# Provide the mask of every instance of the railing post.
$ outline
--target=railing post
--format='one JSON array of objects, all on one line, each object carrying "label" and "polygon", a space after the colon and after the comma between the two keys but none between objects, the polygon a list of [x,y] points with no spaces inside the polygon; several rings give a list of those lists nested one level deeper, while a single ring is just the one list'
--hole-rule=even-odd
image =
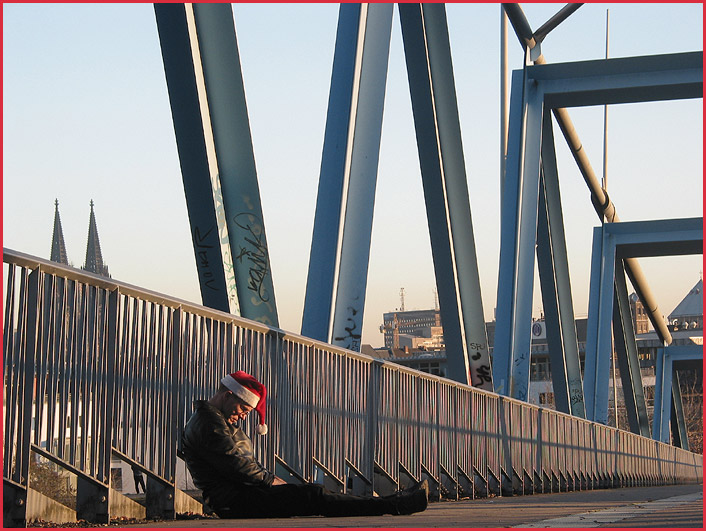
[{"label": "railing post", "polygon": [[109,524],[109,505],[108,501],[109,493],[109,489],[107,486],[78,475],[77,480],[76,511],[76,515],[77,519],[100,524]]},{"label": "railing post", "polygon": [[150,518],[175,519],[175,486],[159,480],[149,475],[147,476],[146,503],[146,518]]}]

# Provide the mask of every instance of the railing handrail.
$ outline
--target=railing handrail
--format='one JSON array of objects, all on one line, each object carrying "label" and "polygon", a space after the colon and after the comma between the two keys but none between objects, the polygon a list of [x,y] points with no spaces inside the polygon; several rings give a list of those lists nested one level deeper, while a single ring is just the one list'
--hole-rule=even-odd
[{"label": "railing handrail", "polygon": [[256,332],[274,334],[282,339],[325,350],[331,352],[369,361],[385,366],[390,366],[397,370],[464,389],[469,389],[485,395],[499,398],[508,403],[516,403],[535,409],[550,410],[555,414],[608,428],[617,432],[628,431],[594,422],[562,412],[481,389],[436,375],[424,372],[384,359],[349,350],[327,343],[219,310],[206,307],[196,303],[117,280],[98,275],[85,270],[62,264],[3,247],[3,261],[33,269],[40,267],[45,271],[68,279],[87,282],[98,287],[110,290],[119,289],[121,294],[131,296],[157,304],[164,305],[175,309],[180,308],[204,317],[215,317],[222,321],[229,321],[239,326]]},{"label": "railing handrail", "polygon": [[[340,354],[370,361],[387,366],[392,366],[397,370],[421,376],[428,379],[440,381],[465,389],[470,389],[491,396],[500,396],[495,393],[450,380],[440,376],[422,372],[384,359],[349,350],[327,343],[219,310],[200,305],[196,303],[158,292],[121,281],[95,274],[91,272],[3,247],[3,261],[32,269],[40,267],[43,271],[72,280],[89,283],[95,286],[112,291],[119,288],[120,293],[153,303],[170,307],[175,309],[180,308],[201,316],[217,318],[222,321],[229,321],[241,327],[265,334],[275,334],[282,339]],[[528,406],[539,408],[538,406],[503,396],[504,400],[515,401]]]}]

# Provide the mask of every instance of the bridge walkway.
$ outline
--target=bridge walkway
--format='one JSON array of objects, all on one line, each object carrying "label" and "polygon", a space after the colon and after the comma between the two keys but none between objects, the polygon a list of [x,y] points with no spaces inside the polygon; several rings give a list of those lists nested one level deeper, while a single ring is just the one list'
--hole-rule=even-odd
[{"label": "bridge walkway", "polygon": [[[703,528],[703,486],[699,484],[596,490],[520,496],[483,498],[474,500],[446,501],[431,504],[425,512],[407,516],[357,517],[339,518],[305,517],[282,519],[207,519],[188,521],[188,527],[193,528],[497,528],[509,527],[586,528],[592,527],[607,528],[625,527],[636,528]],[[186,527],[183,520],[132,525],[128,527]]]}]

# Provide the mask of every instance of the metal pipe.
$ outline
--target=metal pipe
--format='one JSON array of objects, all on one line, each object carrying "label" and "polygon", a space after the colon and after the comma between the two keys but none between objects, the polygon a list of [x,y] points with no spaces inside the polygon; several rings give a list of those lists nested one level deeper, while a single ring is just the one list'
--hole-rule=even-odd
[{"label": "metal pipe", "polygon": [[502,3],[502,6],[509,19],[522,46],[532,48],[537,44],[530,26],[520,5],[516,3]]},{"label": "metal pipe", "polygon": [[[595,209],[601,221],[614,222],[620,222],[614,206],[607,193],[601,186],[584,149],[566,108],[554,108],[553,112],[582,175],[591,193],[591,199]],[[656,332],[665,345],[671,344],[672,338],[666,324],[660,315],[657,303],[637,259],[633,258],[625,258],[624,263],[626,272],[638,296],[646,309],[648,317],[653,325]],[[537,43],[527,20],[519,4],[502,4],[505,11],[523,46],[535,47]],[[540,55],[533,63],[537,65],[546,63],[544,56]]]},{"label": "metal pipe", "polygon": [[549,33],[583,5],[583,3],[569,3],[546,22],[533,34],[534,38],[537,42],[542,42],[548,33]]},{"label": "metal pipe", "polygon": [[509,85],[508,38],[508,18],[502,6],[500,11],[501,19],[501,117],[500,129],[501,143],[500,171],[501,185],[501,199],[504,186],[507,153],[508,137],[509,109],[508,89]]}]

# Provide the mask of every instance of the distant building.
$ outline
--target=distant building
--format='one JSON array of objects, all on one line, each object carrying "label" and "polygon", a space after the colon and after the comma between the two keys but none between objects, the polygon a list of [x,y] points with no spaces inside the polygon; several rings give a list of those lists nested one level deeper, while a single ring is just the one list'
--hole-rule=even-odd
[{"label": "distant building", "polygon": [[108,267],[103,262],[102,255],[94,211],[94,204],[92,199],[90,205],[89,227],[85,262],[82,269],[106,277],[110,277]]},{"label": "distant building", "polygon": [[635,334],[643,334],[649,332],[649,320],[646,309],[635,292],[629,296],[629,302],[631,311],[633,327]]},{"label": "distant building", "polygon": [[671,330],[703,330],[703,282],[701,278],[697,283],[671,313],[668,317],[668,322]]},{"label": "distant building", "polygon": [[[373,349],[369,346],[363,353],[425,372],[445,376],[447,361],[438,309],[411,312],[390,312],[383,315],[384,323],[381,329],[385,334],[385,348]],[[540,319],[532,322],[531,335],[530,388],[528,398],[529,403],[554,408],[554,400],[549,347],[546,337],[546,322]],[[703,345],[703,291],[701,279],[668,316],[669,327],[673,337],[673,345]],[[647,389],[655,386],[655,364],[657,349],[663,346],[656,333],[650,330],[647,314],[637,295],[633,293],[629,298],[635,332],[643,386]],[[581,371],[585,368],[585,352],[587,332],[587,318],[575,319]],[[496,322],[486,322],[489,352],[492,360]],[[439,325],[426,324],[438,317]],[[622,388],[618,370],[617,389]],[[619,393],[619,408],[622,402],[622,393]],[[646,396],[653,396],[652,392],[646,392]]]},{"label": "distant building", "polygon": [[66,249],[58,206],[59,205],[58,198],[55,201],[55,213],[50,260],[61,264],[69,265]]},{"label": "distant building", "polygon": [[[87,243],[85,261],[82,269],[86,271],[110,278],[109,270],[107,266],[103,261],[102,254],[94,210],[94,204],[91,199]],[[59,263],[70,265],[66,249],[58,206],[59,202],[55,200],[55,213],[50,260]]]},{"label": "distant building", "polygon": [[[431,337],[431,332],[427,331],[431,327],[441,328],[441,319],[439,310],[435,309],[421,310],[391,312],[383,314],[383,325],[379,328],[384,334],[384,343],[386,348],[391,349],[400,347],[400,339],[401,335],[405,335],[413,337]],[[429,333],[429,336],[424,336],[425,333]],[[443,330],[440,335],[443,337]]]}]

